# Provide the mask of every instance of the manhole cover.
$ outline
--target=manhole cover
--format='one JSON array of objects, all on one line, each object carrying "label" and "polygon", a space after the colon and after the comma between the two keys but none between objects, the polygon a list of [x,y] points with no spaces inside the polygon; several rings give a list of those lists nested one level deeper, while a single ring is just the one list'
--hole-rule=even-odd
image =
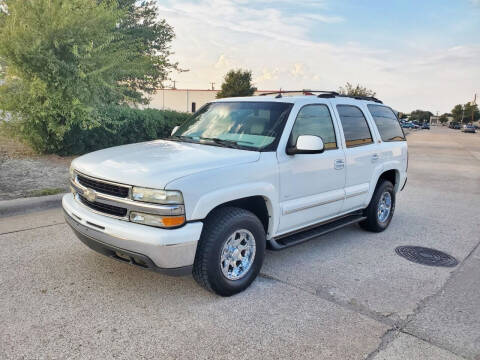
[{"label": "manhole cover", "polygon": [[459,262],[453,257],[443,252],[434,249],[416,246],[400,246],[395,249],[395,251],[398,255],[403,257],[408,260],[416,263],[431,266],[455,267]]}]

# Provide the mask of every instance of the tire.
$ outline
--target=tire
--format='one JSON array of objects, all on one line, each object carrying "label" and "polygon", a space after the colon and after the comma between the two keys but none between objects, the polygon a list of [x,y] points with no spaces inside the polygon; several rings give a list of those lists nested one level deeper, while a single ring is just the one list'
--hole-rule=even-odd
[{"label": "tire", "polygon": [[[383,232],[389,225],[393,216],[395,208],[395,193],[393,184],[389,181],[385,180],[378,184],[373,195],[368,207],[365,209],[364,214],[367,218],[358,224],[365,230],[373,232]],[[383,196],[388,193],[390,197],[390,209],[387,217],[384,211],[381,216],[379,212]],[[388,195],[385,195],[386,199],[388,199]]]},{"label": "tire", "polygon": [[[204,288],[221,296],[231,296],[244,290],[254,281],[261,269],[265,255],[266,239],[264,227],[260,220],[251,212],[237,207],[222,207],[213,211],[206,219],[200,240],[198,244],[193,267],[193,278]],[[233,265],[224,266],[224,264],[243,264],[241,260],[233,261],[240,254],[251,254],[244,257],[250,259],[248,267],[241,265],[236,269],[242,272],[240,277],[235,279],[235,270],[230,271]],[[238,251],[246,245],[239,243],[237,248],[232,246],[225,250],[226,245],[235,243],[240,238],[243,243],[247,244],[249,250]],[[222,256],[229,258],[223,262]],[[232,252],[233,248],[238,249]]]}]

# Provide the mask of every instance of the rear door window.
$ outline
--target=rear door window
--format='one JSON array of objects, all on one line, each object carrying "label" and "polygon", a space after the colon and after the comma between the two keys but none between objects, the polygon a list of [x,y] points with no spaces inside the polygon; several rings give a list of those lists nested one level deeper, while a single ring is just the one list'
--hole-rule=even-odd
[{"label": "rear door window", "polygon": [[405,137],[398,120],[393,111],[389,108],[385,106],[369,104],[367,106],[375,122],[381,137],[383,141],[387,142],[392,141],[404,141]]},{"label": "rear door window", "polygon": [[347,147],[354,147],[373,143],[373,141],[371,133],[365,117],[362,111],[358,107],[351,105],[337,105],[337,110],[339,114],[344,134]]}]

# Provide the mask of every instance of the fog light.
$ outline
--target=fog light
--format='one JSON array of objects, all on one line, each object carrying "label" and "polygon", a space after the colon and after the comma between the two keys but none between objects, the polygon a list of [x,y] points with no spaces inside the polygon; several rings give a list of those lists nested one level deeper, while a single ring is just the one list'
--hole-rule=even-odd
[{"label": "fog light", "polygon": [[185,216],[163,216],[143,213],[135,212],[130,212],[130,221],[141,224],[158,227],[167,228],[180,226],[185,223]]}]

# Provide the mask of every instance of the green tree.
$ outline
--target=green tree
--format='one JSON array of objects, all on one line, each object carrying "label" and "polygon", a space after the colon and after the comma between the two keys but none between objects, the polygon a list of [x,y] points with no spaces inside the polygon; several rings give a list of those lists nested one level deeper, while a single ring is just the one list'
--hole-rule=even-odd
[{"label": "green tree", "polygon": [[149,2],[144,2],[138,7],[128,1],[96,0],[38,0],[34,1],[4,0],[5,10],[0,12],[0,55],[6,66],[5,82],[0,87],[0,108],[11,113],[15,130],[39,152],[55,152],[60,148],[65,134],[73,129],[88,129],[107,125],[103,109],[106,105],[147,103],[144,93],[150,92],[165,78],[168,70],[177,66],[167,61],[170,54],[168,46],[173,37],[173,30],[163,21],[156,22],[153,18],[156,8]]},{"label": "green tree", "polygon": [[429,122],[431,116],[434,114],[429,111],[419,110],[414,110],[416,111],[412,111],[410,115],[410,120],[414,121],[423,122]]},{"label": "green tree", "polygon": [[449,115],[451,114],[446,113],[442,114],[439,118],[440,123],[444,124],[448,122],[448,117],[452,115]]},{"label": "green tree", "polygon": [[479,110],[478,105],[470,103],[465,104],[464,109],[464,116],[462,120],[463,123],[471,123],[472,121],[476,121],[480,120],[480,114]]},{"label": "green tree", "polygon": [[[117,0],[119,8],[123,10],[125,15],[122,19],[118,27],[118,31],[122,36],[119,37],[119,43],[126,42],[133,48],[135,53],[140,56],[136,58],[137,62],[134,68],[129,68],[125,77],[118,80],[127,83],[129,88],[135,92],[131,94],[138,102],[147,103],[146,99],[142,93],[152,93],[162,86],[162,82],[167,79],[170,71],[173,70],[184,71],[178,68],[178,63],[172,63],[169,58],[172,54],[169,46],[174,38],[174,32],[172,27],[167,24],[166,20],[159,20],[157,2],[151,0],[138,2],[138,0]],[[141,58],[143,58],[143,62],[139,63]]]},{"label": "green tree", "polygon": [[358,84],[355,86],[348,82],[344,85],[346,86],[341,86],[338,90],[339,93],[345,95],[354,96],[358,96],[375,97],[376,93],[376,92],[372,90]]},{"label": "green tree", "polygon": [[216,97],[218,98],[233,97],[250,96],[254,94],[257,89],[252,85],[252,72],[248,70],[240,70],[230,70],[225,76],[224,81],[221,86],[221,90],[217,93]]},{"label": "green tree", "polygon": [[460,104],[456,105],[455,106],[451,112],[455,122],[459,122],[460,123],[462,122],[463,112],[463,106]]},{"label": "green tree", "polygon": [[458,104],[452,109],[452,115],[455,121],[461,123],[469,123],[473,121],[477,121],[480,120],[480,114],[479,110],[478,105],[470,103],[464,105]]}]

